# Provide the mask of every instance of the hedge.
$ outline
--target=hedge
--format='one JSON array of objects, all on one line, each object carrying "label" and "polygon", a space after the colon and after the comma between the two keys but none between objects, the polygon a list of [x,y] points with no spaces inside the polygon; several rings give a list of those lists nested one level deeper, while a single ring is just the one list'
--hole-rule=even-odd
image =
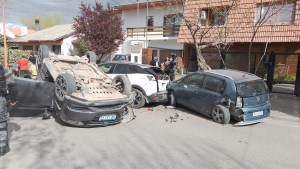
[{"label": "hedge", "polygon": [[[21,58],[23,56],[25,56],[27,59],[30,55],[31,50],[26,50],[26,51],[14,49],[9,49],[8,54],[8,64],[12,64],[17,62],[17,60]],[[2,47],[0,47],[0,61],[3,65],[4,63],[4,48]]]}]

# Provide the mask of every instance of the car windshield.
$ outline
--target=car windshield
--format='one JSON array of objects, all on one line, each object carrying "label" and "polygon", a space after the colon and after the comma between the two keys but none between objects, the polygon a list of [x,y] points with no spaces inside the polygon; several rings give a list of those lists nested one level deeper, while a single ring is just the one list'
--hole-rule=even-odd
[{"label": "car windshield", "polygon": [[116,61],[120,61],[125,60],[125,55],[115,55],[114,59],[112,60]]},{"label": "car windshield", "polygon": [[253,81],[249,81],[236,84],[238,95],[242,97],[250,97],[264,94],[268,93],[268,89],[264,81],[262,80],[255,80]]}]

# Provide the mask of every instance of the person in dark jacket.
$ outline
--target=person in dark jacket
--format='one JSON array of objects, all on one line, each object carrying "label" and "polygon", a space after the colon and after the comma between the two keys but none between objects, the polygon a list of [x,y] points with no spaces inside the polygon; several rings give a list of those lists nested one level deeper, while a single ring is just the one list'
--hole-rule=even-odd
[{"label": "person in dark jacket", "polygon": [[36,57],[35,57],[33,52],[31,52],[31,53],[28,60],[33,64],[35,65],[36,63]]},{"label": "person in dark jacket", "polygon": [[17,96],[18,92],[17,86],[15,82],[5,70],[3,66],[3,65],[0,64],[0,156],[4,155],[5,154],[10,150],[9,146],[8,133],[8,123],[9,117],[8,106],[11,105],[15,105],[16,103]]},{"label": "person in dark jacket", "polygon": [[175,78],[175,69],[174,71],[175,66],[175,62],[173,61],[173,57],[170,57],[170,61],[168,66],[169,70],[169,73],[170,81],[173,81]]},{"label": "person in dark jacket", "polygon": [[159,62],[157,57],[153,57],[155,58],[150,62],[150,65],[154,66],[161,67],[161,66],[160,62]]}]

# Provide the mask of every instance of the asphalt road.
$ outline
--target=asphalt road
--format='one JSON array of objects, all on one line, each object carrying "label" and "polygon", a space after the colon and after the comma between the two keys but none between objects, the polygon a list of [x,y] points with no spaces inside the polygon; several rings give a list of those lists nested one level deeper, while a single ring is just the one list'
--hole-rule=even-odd
[{"label": "asphalt road", "polygon": [[53,118],[43,121],[40,116],[29,113],[23,117],[12,117],[10,127],[11,152],[0,158],[0,169],[51,169],[58,168],[71,169],[126,168],[130,169],[137,168],[161,168],[165,169],[203,168],[217,169],[221,168],[232,169],[268,169],[287,168],[296,169],[300,168],[300,127],[286,122],[269,119],[264,123],[236,128],[232,124],[224,126],[215,123],[204,117],[183,109],[167,109],[163,106],[156,106],[153,111],[143,108],[135,111],[137,118],[131,122],[107,127],[89,128],[77,128],[64,126],[56,122]]}]

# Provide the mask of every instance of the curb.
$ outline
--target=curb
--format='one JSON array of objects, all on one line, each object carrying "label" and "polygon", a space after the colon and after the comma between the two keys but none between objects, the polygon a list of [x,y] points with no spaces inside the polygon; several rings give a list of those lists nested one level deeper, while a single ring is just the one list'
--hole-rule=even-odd
[{"label": "curb", "polygon": [[295,118],[286,117],[282,116],[270,115],[270,117],[271,119],[283,121],[295,124],[300,126],[300,118],[295,117]]}]

